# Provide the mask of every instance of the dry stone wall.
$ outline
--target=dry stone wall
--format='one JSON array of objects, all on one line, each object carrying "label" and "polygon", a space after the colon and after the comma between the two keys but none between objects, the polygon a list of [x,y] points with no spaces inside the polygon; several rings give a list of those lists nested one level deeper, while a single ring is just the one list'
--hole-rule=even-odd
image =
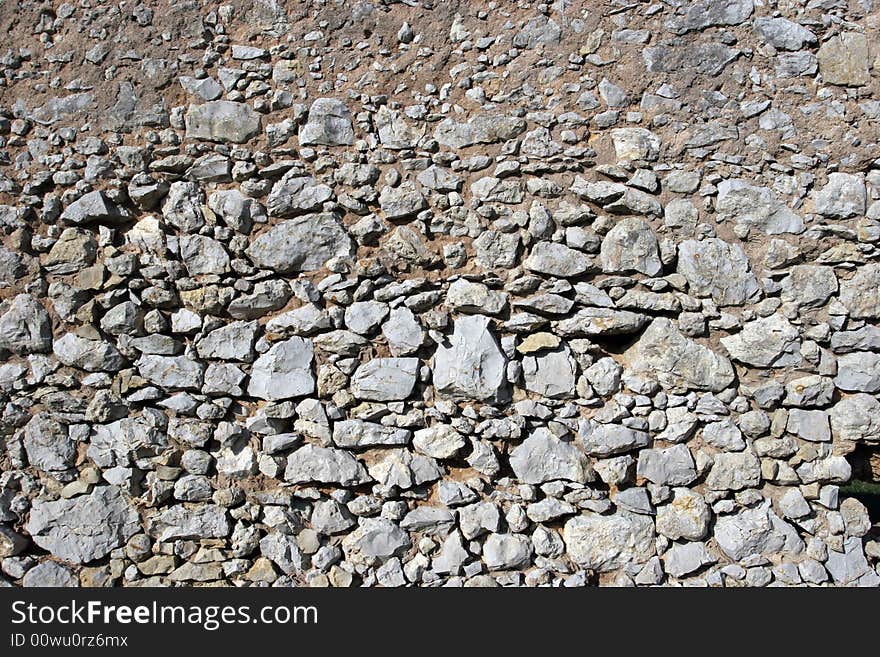
[{"label": "dry stone wall", "polygon": [[854,477],[870,478],[870,455],[880,442],[880,157],[878,149],[878,11],[873,0],[642,2],[308,2],[21,2],[0,5],[0,27],[9,37],[0,55],[0,584],[29,586],[290,586],[879,585],[880,544],[865,506],[840,490]]}]

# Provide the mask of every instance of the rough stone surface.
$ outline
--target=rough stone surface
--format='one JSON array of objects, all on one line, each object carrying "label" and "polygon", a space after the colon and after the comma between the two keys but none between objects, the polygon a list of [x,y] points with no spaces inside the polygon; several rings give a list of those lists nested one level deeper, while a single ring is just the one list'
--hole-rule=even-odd
[{"label": "rough stone surface", "polygon": [[850,492],[880,481],[880,197],[877,3],[869,0],[634,2],[242,2],[218,3],[14,3],[0,18],[9,40],[0,63],[0,586],[277,587],[880,586],[880,518]]}]

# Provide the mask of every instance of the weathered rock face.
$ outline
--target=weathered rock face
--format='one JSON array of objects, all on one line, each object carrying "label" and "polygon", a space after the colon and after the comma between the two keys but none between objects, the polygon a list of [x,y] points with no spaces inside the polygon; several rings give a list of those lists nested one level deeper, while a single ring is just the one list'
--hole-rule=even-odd
[{"label": "weathered rock face", "polygon": [[437,350],[434,357],[434,385],[439,393],[453,398],[482,400],[491,399],[498,395],[505,381],[505,366],[506,360],[489,328],[490,320],[486,316],[475,315],[461,317],[456,320],[449,347],[441,345]]},{"label": "weathered rock face", "polygon": [[337,216],[329,213],[307,215],[280,223],[253,241],[246,252],[257,267],[281,274],[313,271],[321,268],[330,258],[350,256],[352,248],[351,239],[339,223]]},{"label": "weathered rock face", "polygon": [[26,528],[35,543],[58,558],[75,563],[87,563],[103,557],[121,545],[139,530],[139,515],[116,486],[103,486],[97,488],[90,494],[66,500],[50,501],[36,500],[32,507]]},{"label": "weathered rock face", "polygon": [[185,118],[187,137],[221,142],[244,143],[259,132],[261,127],[260,116],[248,105],[244,103],[219,100],[197,105],[190,105]]},{"label": "weathered rock face", "polygon": [[634,345],[623,354],[624,360],[634,372],[643,373],[654,377],[666,386],[699,390],[720,391],[732,383],[735,375],[731,363],[721,355],[687,338],[678,331],[669,319],[658,318],[653,321],[641,335]]},{"label": "weathered rock face", "polygon": [[0,586],[456,587],[463,586],[880,586],[880,546],[869,510],[846,492],[854,479],[880,481],[880,118],[876,67],[880,27],[869,0],[760,3],[750,0],[635,3],[503,2],[490,11],[478,3],[263,1],[252,3],[115,3],[15,4],[0,68]]},{"label": "weathered rock face", "polygon": [[759,290],[759,284],[750,267],[748,258],[741,247],[716,238],[711,238],[702,241],[686,240],[679,245],[677,271],[687,279],[690,293],[701,297],[710,296],[717,304],[739,306],[752,299]]}]

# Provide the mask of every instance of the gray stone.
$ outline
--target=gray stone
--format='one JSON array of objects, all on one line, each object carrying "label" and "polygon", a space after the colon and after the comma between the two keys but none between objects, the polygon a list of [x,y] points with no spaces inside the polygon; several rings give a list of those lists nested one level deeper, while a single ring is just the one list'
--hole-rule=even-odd
[{"label": "gray stone", "polygon": [[858,319],[873,319],[880,318],[880,264],[876,263],[864,264],[849,280],[842,281],[840,288],[840,301],[849,311],[851,317]]},{"label": "gray stone", "polygon": [[637,464],[637,475],[657,485],[680,486],[685,486],[693,482],[697,477],[696,469],[693,457],[689,449],[684,445],[679,444],[668,448],[659,448],[645,449],[640,452]]},{"label": "gray stone", "polygon": [[721,338],[721,342],[733,359],[743,363],[757,367],[783,367],[801,364],[799,333],[781,314],[776,313],[767,317],[762,317],[745,324],[739,333]]},{"label": "gray stone", "polygon": [[799,24],[782,17],[772,17],[761,16],[754,19],[753,30],[767,43],[780,50],[797,51],[807,45],[817,44],[816,34]]},{"label": "gray stone", "polygon": [[775,529],[769,500],[761,505],[753,508],[740,510],[737,514],[722,516],[717,518],[714,529],[714,537],[719,547],[731,560],[740,561],[749,556],[779,552],[785,545],[785,535]]},{"label": "gray stone", "polygon": [[862,86],[868,84],[871,78],[869,70],[870,54],[866,35],[854,32],[842,32],[823,42],[817,54],[820,73],[824,83],[845,86]]},{"label": "gray stone", "polygon": [[150,524],[150,533],[157,539],[164,542],[168,542],[176,540],[223,538],[229,535],[230,525],[225,508],[213,504],[193,505],[178,504],[168,508],[156,516]]},{"label": "gray stone", "polygon": [[140,375],[148,381],[160,387],[167,389],[200,390],[204,376],[205,365],[199,362],[183,356],[143,355],[135,364]]},{"label": "gray stone", "polygon": [[180,247],[181,255],[190,275],[195,276],[210,274],[222,275],[228,272],[230,268],[230,258],[222,244],[218,241],[202,235],[185,235],[180,237]]},{"label": "gray stone", "polygon": [[567,398],[575,396],[575,384],[577,368],[576,363],[569,350],[565,345],[552,351],[535,356],[525,356],[522,361],[525,389],[547,398]]},{"label": "gray stone", "polygon": [[650,442],[650,436],[647,432],[641,431],[617,424],[604,424],[589,420],[580,420],[578,427],[578,436],[586,452],[592,456],[604,457],[627,452],[647,446]]},{"label": "gray stone", "polygon": [[7,350],[20,355],[47,352],[52,346],[52,325],[50,317],[43,306],[33,297],[27,294],[19,294],[10,301],[0,304],[0,351]]},{"label": "gray stone", "polygon": [[498,396],[504,384],[506,368],[506,360],[489,328],[490,318],[480,315],[458,317],[455,322],[449,346],[439,345],[434,357],[433,374],[434,385],[438,393],[457,399],[489,400]]},{"label": "gray stone", "polygon": [[330,98],[317,98],[311,105],[306,123],[300,128],[298,138],[300,146],[316,145],[335,146],[352,144],[354,140],[350,111],[344,103],[336,99]]},{"label": "gray stone", "polygon": [[669,319],[656,318],[649,326],[634,345],[625,351],[623,355],[624,360],[634,373],[642,373],[655,377],[662,385],[675,388],[685,388],[717,392],[724,389],[734,381],[734,371],[732,365],[726,358],[699,344],[683,336]]},{"label": "gray stone", "polygon": [[257,322],[249,322],[237,321],[218,328],[212,331],[199,340],[196,346],[199,357],[208,359],[231,360],[246,362],[253,360],[253,347],[259,328]]},{"label": "gray stone", "polygon": [[116,486],[101,486],[94,489],[90,494],[68,499],[50,501],[37,499],[32,504],[26,529],[35,543],[59,559],[79,564],[86,563],[102,558],[121,545],[139,530],[139,517],[137,512]]},{"label": "gray stone", "polygon": [[653,520],[648,516],[636,514],[621,510],[614,514],[605,516],[590,512],[569,519],[564,526],[563,537],[568,555],[580,567],[600,572],[609,572],[631,563],[644,563],[655,554],[654,541],[655,537]]},{"label": "gray stone", "polygon": [[706,485],[713,490],[738,490],[759,486],[761,481],[761,463],[757,456],[750,451],[732,453],[719,453],[714,456],[714,462],[710,471],[706,478]]},{"label": "gray stone", "polygon": [[814,209],[817,213],[827,217],[842,219],[865,214],[867,199],[867,193],[864,178],[860,175],[835,172],[829,174],[827,182],[824,187],[814,193],[812,197]]},{"label": "gray stone", "polygon": [[532,548],[531,541],[525,536],[517,534],[490,534],[484,543],[482,555],[487,567],[491,570],[513,569],[526,567],[530,562],[532,554]]},{"label": "gray stone", "polygon": [[539,484],[556,480],[564,480],[585,483],[593,479],[593,473],[586,455],[575,444],[561,440],[542,427],[538,427],[519,445],[511,450],[509,461],[511,467],[519,480],[529,484]]},{"label": "gray stone", "polygon": [[834,294],[838,291],[838,283],[833,268],[819,265],[795,265],[789,271],[789,275],[782,282],[782,290],[781,297],[783,301],[793,304],[800,308],[812,308],[822,306]]},{"label": "gray stone", "polygon": [[111,343],[99,340],[92,340],[81,337],[73,333],[67,333],[62,337],[55,340],[52,346],[55,357],[65,365],[92,372],[104,371],[115,372],[123,367],[125,359]]},{"label": "gray stone", "polygon": [[68,427],[60,422],[49,413],[41,412],[34,415],[23,428],[22,435],[22,443],[25,449],[29,464],[45,472],[60,471],[66,470],[74,464],[77,453],[77,441],[69,435]]},{"label": "gray stone", "polygon": [[327,260],[334,257],[349,257],[353,251],[353,243],[335,214],[329,213],[303,215],[295,219],[284,221],[258,236],[245,251],[257,267],[274,271],[281,274],[315,271],[323,267]]},{"label": "gray stone", "polygon": [[345,451],[306,444],[293,452],[288,456],[284,476],[284,480],[295,484],[313,482],[327,484],[334,484],[342,486],[356,486],[370,481],[370,477],[361,463],[352,455]]},{"label": "gray stone", "polygon": [[654,276],[662,271],[662,264],[660,260],[657,238],[649,225],[640,219],[634,218],[626,218],[617,223],[607,234],[601,243],[601,262],[603,271],[610,273],[632,271],[640,272],[649,276]]},{"label": "gray stone", "polygon": [[679,245],[677,272],[687,279],[691,294],[698,296],[710,296],[718,305],[740,305],[754,298],[760,289],[758,282],[750,267],[748,258],[741,247],[716,238],[710,238],[701,241],[687,240]]},{"label": "gray stone", "polygon": [[208,102],[200,105],[190,105],[185,117],[186,134],[188,138],[222,142],[245,143],[261,131],[261,124],[260,115],[245,103],[221,100]]},{"label": "gray stone", "polygon": [[880,402],[873,396],[863,393],[856,393],[843,398],[829,410],[831,429],[835,438],[842,441],[861,442],[880,442]]},{"label": "gray stone", "polygon": [[656,513],[656,529],[658,533],[672,540],[685,539],[691,541],[698,541],[704,539],[708,534],[712,513],[704,498],[698,493],[687,488],[674,488],[672,501],[658,507]]},{"label": "gray stone", "polygon": [[67,588],[79,586],[79,580],[74,572],[70,569],[56,562],[50,561],[45,561],[29,569],[22,579],[21,585],[26,588],[44,587],[47,588]]},{"label": "gray stone", "polygon": [[856,392],[875,393],[880,391],[880,355],[873,352],[852,352],[839,357],[837,363],[837,374],[834,378],[835,385],[842,390]]},{"label": "gray stone", "polygon": [[345,536],[342,541],[341,546],[347,561],[354,563],[374,566],[385,562],[392,557],[401,556],[410,548],[411,542],[407,533],[392,521],[384,518],[362,518],[357,529]]},{"label": "gray stone", "polygon": [[705,566],[717,562],[703,543],[674,544],[663,556],[663,562],[665,571],[674,577],[680,578],[693,573]]},{"label": "gray stone", "polygon": [[418,358],[376,358],[365,362],[355,372],[351,380],[351,392],[356,398],[372,401],[390,401],[407,399],[412,393],[416,383],[420,364]]},{"label": "gray stone", "polygon": [[792,211],[781,197],[769,188],[750,185],[743,179],[722,180],[718,185],[718,196],[716,202],[716,213],[720,221],[733,221],[739,226],[754,227],[769,235],[788,233],[801,233],[804,229],[804,223],[802,218]]},{"label": "gray stone", "polygon": [[250,396],[271,401],[307,396],[315,392],[315,379],[312,372],[313,348],[311,341],[300,337],[293,337],[275,344],[255,361],[252,367],[247,391]]}]

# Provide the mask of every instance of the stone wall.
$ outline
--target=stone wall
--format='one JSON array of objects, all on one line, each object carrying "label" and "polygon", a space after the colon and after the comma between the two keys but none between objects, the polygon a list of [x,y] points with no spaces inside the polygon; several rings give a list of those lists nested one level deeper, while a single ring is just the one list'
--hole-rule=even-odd
[{"label": "stone wall", "polygon": [[159,585],[308,586],[879,585],[880,546],[865,506],[840,490],[852,477],[852,453],[865,461],[880,442],[880,161],[878,157],[878,15],[872,0],[645,2],[260,2],[64,4],[8,2],[0,26],[12,38],[0,60],[0,564],[2,585],[155,586]]}]

